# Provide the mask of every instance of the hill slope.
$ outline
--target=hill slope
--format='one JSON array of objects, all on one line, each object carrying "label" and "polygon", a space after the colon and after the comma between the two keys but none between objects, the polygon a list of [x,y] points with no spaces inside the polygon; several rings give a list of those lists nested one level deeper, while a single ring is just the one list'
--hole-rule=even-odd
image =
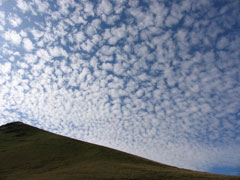
[{"label": "hill slope", "polygon": [[235,179],[240,179],[239,177],[217,175],[181,169],[165,165],[112,149],[80,141],[50,133],[19,122],[15,122],[0,127],[0,180],[49,180],[47,179],[56,180],[128,180],[145,180],[176,179],[222,179],[226,180]]}]

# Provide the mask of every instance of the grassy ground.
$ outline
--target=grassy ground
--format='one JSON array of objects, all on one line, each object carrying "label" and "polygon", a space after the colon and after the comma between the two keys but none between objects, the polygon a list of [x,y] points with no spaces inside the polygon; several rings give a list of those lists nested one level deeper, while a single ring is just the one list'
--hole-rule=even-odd
[{"label": "grassy ground", "polygon": [[172,179],[185,180],[189,179],[216,180],[221,180],[240,179],[240,177],[217,175],[206,173],[191,171],[168,166],[125,153],[108,148],[87,143],[75,140],[47,132],[18,122],[5,125],[0,127],[0,180],[84,180],[163,180]]}]

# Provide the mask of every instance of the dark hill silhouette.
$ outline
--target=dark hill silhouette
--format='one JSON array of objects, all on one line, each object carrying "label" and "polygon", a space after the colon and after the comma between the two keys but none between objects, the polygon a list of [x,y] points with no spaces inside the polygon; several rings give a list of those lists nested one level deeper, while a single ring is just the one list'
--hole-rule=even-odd
[{"label": "dark hill silhouette", "polygon": [[18,122],[14,122],[0,127],[0,180],[149,180],[194,179],[221,180],[240,179],[240,177],[228,176],[192,171],[178,168],[155,162],[133,155],[109,148],[88,143],[61,136]]}]

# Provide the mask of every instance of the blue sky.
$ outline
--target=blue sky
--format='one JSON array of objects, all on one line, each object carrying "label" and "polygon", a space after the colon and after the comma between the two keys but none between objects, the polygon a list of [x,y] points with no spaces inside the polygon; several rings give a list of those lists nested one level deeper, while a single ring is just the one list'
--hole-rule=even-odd
[{"label": "blue sky", "polygon": [[66,0],[52,1],[34,0],[30,1],[18,0],[0,0],[0,125],[19,120],[49,131],[86,141],[107,146],[132,153],[164,163],[183,168],[227,174],[240,174],[240,35],[240,0],[202,0],[196,1],[186,0],[182,1],[110,0],[95,1],[91,0]]}]

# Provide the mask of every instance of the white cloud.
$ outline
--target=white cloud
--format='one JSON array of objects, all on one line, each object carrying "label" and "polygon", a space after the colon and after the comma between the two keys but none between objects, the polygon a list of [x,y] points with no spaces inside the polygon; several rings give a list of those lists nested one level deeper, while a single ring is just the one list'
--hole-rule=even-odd
[{"label": "white cloud", "polygon": [[94,27],[90,26],[88,26],[86,30],[86,34],[91,37],[92,36],[96,33],[96,31]]},{"label": "white cloud", "polygon": [[94,16],[95,13],[93,9],[93,4],[89,2],[88,2],[83,5],[85,5],[84,10],[86,13],[92,16]]},{"label": "white cloud", "polygon": [[119,75],[123,75],[124,70],[123,66],[119,63],[115,63],[114,66],[114,70],[113,68],[114,73]]},{"label": "white cloud", "polygon": [[13,15],[8,18],[8,19],[10,23],[13,27],[15,27],[19,26],[22,22],[21,17],[20,19],[17,15]]},{"label": "white cloud", "polygon": [[76,24],[85,24],[87,23],[86,19],[85,21],[83,17],[81,17],[80,11],[81,13],[81,9],[77,9],[74,13],[70,15],[70,19]]},{"label": "white cloud", "polygon": [[51,60],[51,57],[48,52],[44,49],[39,49],[38,51],[37,49],[36,55],[41,59],[47,61]]},{"label": "white cloud", "polygon": [[20,33],[21,37],[25,37],[26,38],[27,37],[27,33],[24,31],[22,29]]},{"label": "white cloud", "polygon": [[171,16],[169,16],[167,17],[165,22],[166,26],[171,26],[177,24],[179,21],[177,17]]},{"label": "white cloud", "polygon": [[32,51],[34,48],[34,47],[31,40],[27,38],[24,38],[23,40],[23,44],[24,48],[28,51]]},{"label": "white cloud", "polygon": [[105,31],[103,37],[105,39],[109,39],[111,36],[110,29],[105,29]]},{"label": "white cloud", "polygon": [[17,0],[17,4],[18,8],[20,8],[23,12],[27,12],[25,11],[29,10],[29,7],[26,1],[22,0]]},{"label": "white cloud", "polygon": [[222,49],[223,49],[229,46],[229,42],[227,38],[226,37],[222,37],[218,42],[217,44],[217,48]]},{"label": "white cloud", "polygon": [[102,65],[102,69],[110,71],[113,71],[113,65],[110,63],[103,63]]},{"label": "white cloud", "polygon": [[111,2],[110,2],[107,0],[102,0],[100,5],[99,5],[97,9],[97,13],[100,15],[105,14],[109,15],[112,11],[112,6]]},{"label": "white cloud", "polygon": [[145,92],[141,89],[136,92],[137,97],[141,97],[144,93]]},{"label": "white cloud", "polygon": [[92,49],[94,45],[92,42],[93,41],[90,41],[89,39],[87,40],[83,43],[82,43],[80,47],[85,51],[90,52]]},{"label": "white cloud", "polygon": [[32,54],[25,54],[24,59],[28,64],[33,64],[37,62],[37,56]]},{"label": "white cloud", "polygon": [[20,35],[14,30],[9,30],[5,32],[3,36],[4,36],[5,40],[11,41],[13,44],[18,45],[21,43],[22,39]]},{"label": "white cloud", "polygon": [[80,82],[85,80],[86,76],[86,75],[90,73],[89,70],[90,69],[84,68],[79,75],[79,80]]},{"label": "white cloud", "polygon": [[1,30],[5,29],[3,27],[5,24],[5,12],[1,11],[0,12],[0,30]]},{"label": "white cloud", "polygon": [[134,50],[137,56],[142,57],[147,55],[148,53],[148,47],[143,43],[144,44],[140,44],[136,46],[135,46]]},{"label": "white cloud", "polygon": [[45,33],[36,29],[33,28],[29,31],[31,32],[33,36],[35,41],[39,40],[39,37],[40,39],[43,35]]},{"label": "white cloud", "polygon": [[0,72],[4,74],[8,74],[11,70],[12,65],[10,64],[12,63],[6,62],[4,64],[0,64]]},{"label": "white cloud", "polygon": [[29,68],[29,65],[27,63],[23,62],[18,62],[17,64],[21,69],[25,69]]},{"label": "white cloud", "polygon": [[109,44],[113,44],[117,43],[118,40],[124,37],[125,33],[125,25],[123,25],[119,28],[112,28],[111,31],[112,36],[111,36],[109,40]]},{"label": "white cloud", "polygon": [[80,43],[85,40],[85,36],[83,32],[79,31],[81,32],[78,32],[74,35],[75,37],[76,42]]},{"label": "white cloud", "polygon": [[57,3],[60,8],[59,11],[64,15],[70,14],[69,13],[69,9],[68,8],[72,6],[70,5],[74,2],[73,1],[61,0],[63,1],[58,1]]},{"label": "white cloud", "polygon": [[62,61],[60,65],[60,67],[63,73],[68,73],[72,72],[72,69],[68,66],[66,65],[65,61]]},{"label": "white cloud", "polygon": [[49,52],[51,56],[56,57],[62,56],[66,57],[69,55],[67,53],[62,47],[58,46],[54,46],[54,47],[49,49]]},{"label": "white cloud", "polygon": [[106,56],[114,55],[112,54],[116,51],[116,47],[104,45],[105,46],[102,46],[100,50],[98,51],[104,55],[108,55]]},{"label": "white cloud", "polygon": [[109,24],[114,25],[116,21],[120,19],[120,16],[118,15],[110,15],[112,16],[107,16],[106,19],[106,23]]},{"label": "white cloud", "polygon": [[48,11],[49,6],[48,2],[39,0],[33,0],[33,1],[37,7],[38,12],[45,13]]},{"label": "white cloud", "polygon": [[100,19],[94,19],[91,24],[92,24],[92,27],[93,25],[96,29],[100,29],[101,21]]}]

